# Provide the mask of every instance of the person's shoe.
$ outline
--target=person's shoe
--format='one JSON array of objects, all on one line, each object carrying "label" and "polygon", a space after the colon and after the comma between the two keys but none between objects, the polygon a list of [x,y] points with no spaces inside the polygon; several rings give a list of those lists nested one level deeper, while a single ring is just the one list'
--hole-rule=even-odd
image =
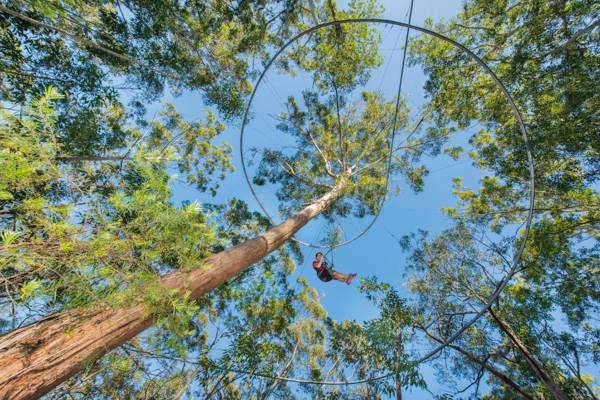
[{"label": "person's shoe", "polygon": [[346,278],[346,282],[349,286],[352,282],[352,280],[358,275],[355,273],[350,273],[347,279]]}]

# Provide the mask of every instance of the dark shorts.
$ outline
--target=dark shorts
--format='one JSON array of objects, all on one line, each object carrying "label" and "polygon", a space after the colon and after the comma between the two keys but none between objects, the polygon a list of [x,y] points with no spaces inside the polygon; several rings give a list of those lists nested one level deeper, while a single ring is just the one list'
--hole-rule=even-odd
[{"label": "dark shorts", "polygon": [[333,278],[332,274],[326,267],[319,272],[317,272],[317,275],[320,280],[324,282],[328,282],[332,280]]}]

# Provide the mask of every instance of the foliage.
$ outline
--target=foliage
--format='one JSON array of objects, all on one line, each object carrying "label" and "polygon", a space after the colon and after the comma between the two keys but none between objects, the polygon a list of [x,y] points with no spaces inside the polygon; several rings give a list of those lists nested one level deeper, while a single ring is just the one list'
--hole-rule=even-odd
[{"label": "foliage", "polygon": [[[487,379],[491,392],[487,398],[512,398],[517,388],[534,397],[555,396],[499,322],[504,322],[568,398],[593,398],[594,385],[583,371],[584,364],[596,361],[593,348],[597,346],[598,329],[591,316],[598,308],[598,281],[595,276],[598,257],[597,192],[592,185],[597,179],[597,128],[593,108],[598,101],[597,74],[599,56],[597,42],[597,5],[587,1],[555,2],[486,2],[474,0],[465,3],[463,12],[449,22],[429,25],[471,48],[492,68],[514,97],[525,118],[535,159],[537,197],[532,228],[518,272],[494,306],[495,313],[468,330],[448,349],[447,356],[455,365],[451,368],[442,368],[444,379]],[[454,181],[457,206],[445,209],[456,225],[434,237],[421,236],[404,242],[412,250],[411,263],[415,272],[409,287],[418,297],[418,303],[431,322],[439,321],[428,330],[424,322],[420,329],[435,344],[449,335],[465,322],[464,312],[471,314],[480,307],[509,268],[523,232],[519,230],[516,239],[509,233],[526,217],[529,192],[527,160],[521,136],[510,108],[493,83],[476,64],[448,44],[424,36],[413,41],[411,51],[413,62],[423,66],[428,76],[426,88],[430,98],[428,106],[439,128],[463,129],[478,121],[484,126],[468,141],[473,149],[469,154],[475,165],[492,175],[483,177],[479,191],[464,187],[459,177]],[[506,375],[517,387],[502,380],[492,369]],[[572,345],[561,348],[555,345],[564,339]]]},{"label": "foliage", "polygon": [[[225,2],[199,3],[191,1],[179,3],[165,1],[155,2],[131,1],[89,2],[52,0],[48,1],[31,1],[25,9],[20,1],[9,1],[5,7],[14,10],[21,10],[30,17],[61,29],[69,35],[57,34],[12,17],[3,21],[3,43],[10,57],[2,67],[9,84],[5,87],[10,96],[22,96],[56,78],[76,93],[88,94],[97,101],[108,95],[114,101],[116,96],[109,79],[113,78],[140,91],[135,97],[137,104],[141,106],[149,99],[157,99],[167,85],[174,91],[201,89],[208,103],[217,106],[225,115],[232,116],[239,112],[250,86],[246,76],[253,71],[248,59],[264,57],[264,46],[280,43],[282,37],[290,34],[303,12],[294,1],[260,1],[253,5],[245,0],[230,4]],[[83,123],[93,115],[83,107],[87,117],[79,120]],[[83,49],[73,48],[73,41]]]},{"label": "foliage", "polygon": [[[230,145],[218,140],[227,128],[221,120],[238,117],[254,78],[271,50],[299,31],[322,20],[380,16],[382,9],[374,0],[353,0],[342,10],[332,1],[137,2],[12,1],[4,6],[69,33],[61,34],[4,13],[0,14],[1,81],[0,148],[0,332],[5,333],[59,311],[90,307],[115,307],[140,301],[159,323],[101,359],[89,361],[84,371],[49,394],[48,398],[222,398],[386,398],[410,388],[424,389],[430,366],[444,386],[437,398],[479,397],[487,399],[552,398],[551,382],[569,399],[597,398],[597,378],[588,372],[588,365],[598,363],[599,197],[596,186],[600,170],[598,130],[598,5],[591,1],[467,1],[458,17],[430,26],[475,50],[506,85],[524,114],[534,152],[538,192],[531,231],[518,270],[491,309],[423,368],[413,361],[445,341],[477,313],[511,267],[516,248],[522,243],[528,196],[528,167],[521,135],[511,109],[490,78],[453,47],[422,35],[411,40],[411,63],[423,66],[427,79],[426,128],[393,148],[390,173],[406,180],[415,191],[423,190],[427,171],[419,159],[444,152],[457,159],[464,150],[484,175],[477,190],[466,186],[458,176],[453,183],[457,202],[444,209],[452,224],[442,232],[416,232],[399,243],[408,253],[405,292],[394,282],[387,284],[373,277],[361,280],[360,291],[379,313],[367,321],[332,321],[305,279],[289,279],[302,257],[298,245],[290,242],[206,296],[196,301],[161,286],[157,278],[166,272],[203,268],[203,258],[257,236],[270,227],[269,221],[236,198],[221,204],[173,201],[175,172],[199,191],[216,195],[220,182],[233,168]],[[282,73],[309,73],[316,84],[299,98],[289,97],[276,129],[294,139],[295,150],[255,150],[259,165],[255,185],[275,185],[283,214],[290,215],[342,183],[343,189],[324,217],[359,217],[376,214],[385,195],[391,130],[411,129],[405,99],[386,101],[380,93],[362,91],[357,102],[348,100],[382,63],[379,34],[364,23],[327,28],[314,33],[307,42],[294,45],[276,64]],[[207,109],[201,118],[189,122],[170,104],[150,120],[144,112],[153,103],[189,90],[201,90]],[[295,384],[268,379],[263,376],[341,380],[353,375],[360,379],[389,374],[388,378],[350,387]],[[446,146],[449,136],[480,123],[467,148]]]},{"label": "foliage", "polygon": [[[171,204],[170,178],[167,172],[168,157],[173,157],[172,147],[164,156],[146,145],[139,146],[122,166],[103,165],[104,182],[88,181],[96,172],[58,164],[57,160],[61,147],[56,135],[52,101],[61,97],[50,87],[45,96],[32,102],[20,118],[4,111],[0,134],[2,143],[0,186],[2,190],[1,210],[2,237],[0,270],[4,281],[2,297],[13,305],[12,326],[31,315],[15,313],[15,307],[48,310],[76,307],[102,302],[123,301],[142,287],[147,288],[146,295],[151,300],[153,291],[148,287],[160,274],[170,270],[201,266],[201,259],[207,255],[216,239],[213,225],[206,214],[197,203],[178,208]],[[228,164],[226,153],[206,142],[208,163],[213,153]],[[207,178],[212,174],[205,170]]]}]

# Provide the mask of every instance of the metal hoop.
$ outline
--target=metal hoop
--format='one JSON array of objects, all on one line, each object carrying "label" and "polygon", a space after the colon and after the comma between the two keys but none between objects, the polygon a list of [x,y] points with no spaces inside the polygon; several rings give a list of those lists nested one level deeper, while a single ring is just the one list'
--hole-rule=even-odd
[{"label": "metal hoop", "polygon": [[[363,23],[388,24],[416,30],[444,41],[461,50],[468,55],[491,77],[508,101],[518,122],[527,155],[529,178],[529,206],[522,240],[513,258],[511,266],[505,276],[500,281],[484,305],[468,322],[441,344],[414,362],[415,365],[422,363],[435,355],[455,340],[466,330],[476,322],[483,314],[487,312],[507,284],[516,273],[529,235],[532,221],[535,196],[535,172],[532,154],[528,138],[528,133],[522,117],[512,97],[505,86],[485,62],[468,48],[460,43],[448,37],[434,31],[407,23],[387,19],[373,18],[350,19],[330,21],[316,25],[304,31],[299,33],[282,46],[268,62],[260,76],[252,92],[244,113],[240,134],[240,152],[244,177],[254,197],[267,216],[272,220],[255,193],[248,176],[244,161],[243,148],[244,132],[252,102],[259,86],[267,71],[284,50],[301,37],[326,27],[337,25]],[[388,378],[395,373],[389,373],[367,379],[351,381],[318,381],[299,379],[287,379],[279,377],[269,377],[273,379],[287,380],[299,383],[326,385],[349,385],[365,383]],[[379,213],[378,212],[367,229],[371,227]],[[365,234],[365,229],[357,238]]]}]

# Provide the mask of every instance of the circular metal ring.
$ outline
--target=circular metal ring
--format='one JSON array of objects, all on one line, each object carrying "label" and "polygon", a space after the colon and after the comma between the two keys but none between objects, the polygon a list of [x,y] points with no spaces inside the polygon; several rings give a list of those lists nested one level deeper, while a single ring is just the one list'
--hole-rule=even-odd
[{"label": "circular metal ring", "polygon": [[[267,63],[254,88],[244,112],[240,135],[240,151],[244,176],[253,195],[267,216],[271,219],[269,215],[258,198],[250,182],[244,162],[243,149],[244,132],[252,102],[259,86],[265,75],[271,66],[284,50],[300,38],[311,33],[326,27],[345,24],[371,23],[393,25],[415,30],[444,41],[461,50],[468,55],[489,75],[507,99],[516,118],[523,139],[527,157],[529,177],[529,205],[522,239],[513,258],[511,266],[505,276],[498,282],[494,291],[488,298],[483,307],[464,325],[441,344],[414,362],[415,365],[424,362],[438,353],[455,340],[466,330],[476,322],[491,306],[517,271],[529,234],[532,221],[535,196],[535,172],[532,153],[528,138],[528,133],[522,117],[512,97],[505,86],[485,62],[468,48],[460,43],[448,37],[434,31],[407,23],[387,19],[373,18],[366,18],[362,19],[350,19],[330,21],[319,24],[299,33],[283,45]],[[303,379],[286,379],[294,382],[308,384],[333,385],[348,385],[365,383],[388,378],[395,373],[387,373],[372,378],[352,381],[318,381]]]}]

